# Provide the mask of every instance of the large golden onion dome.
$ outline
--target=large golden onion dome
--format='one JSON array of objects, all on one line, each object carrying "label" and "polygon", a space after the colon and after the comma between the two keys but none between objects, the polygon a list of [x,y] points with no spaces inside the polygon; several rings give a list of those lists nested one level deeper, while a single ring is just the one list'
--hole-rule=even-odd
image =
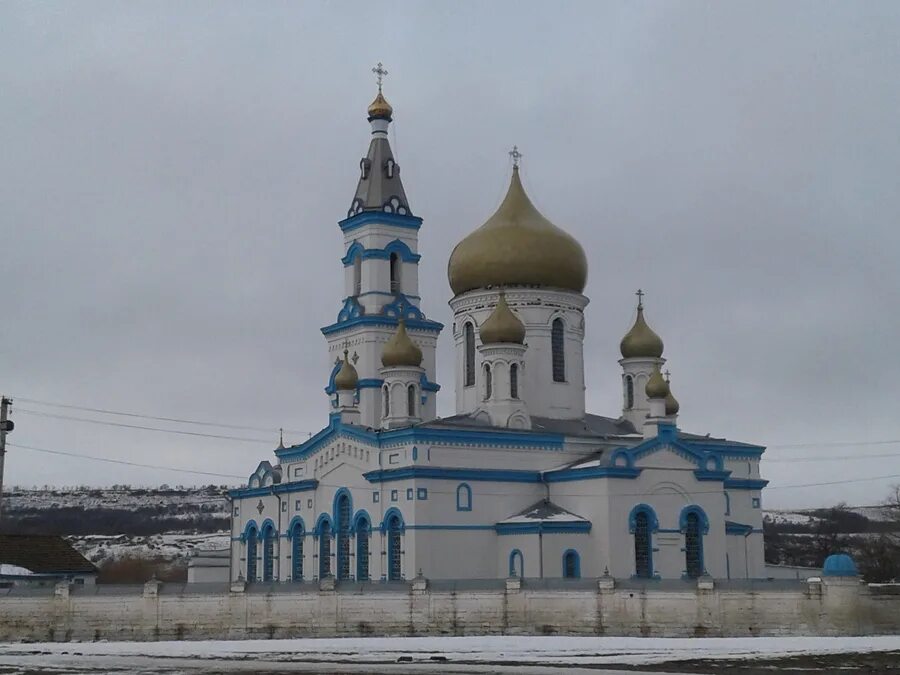
[{"label": "large golden onion dome", "polygon": [[380,118],[391,120],[393,110],[392,107],[384,97],[379,86],[379,91],[376,97],[368,108],[368,112],[369,120]]},{"label": "large golden onion dome", "polygon": [[334,386],[336,390],[355,390],[358,384],[358,375],[356,369],[348,360],[348,350],[344,349],[344,358],[341,367],[335,376],[334,381]]},{"label": "large golden onion dome", "polygon": [[514,166],[510,186],[502,204],[488,221],[457,244],[451,255],[448,267],[449,284],[456,295],[478,288],[519,285],[553,287],[579,292],[583,292],[587,277],[587,263],[584,251],[575,239],[545,218],[534,206],[525,192],[520,179],[518,168]]},{"label": "large golden onion dome", "polygon": [[646,357],[661,358],[664,347],[662,339],[648,326],[644,318],[642,304],[638,303],[637,317],[633,326],[623,338],[620,343],[620,350],[623,358],[631,358]]},{"label": "large golden onion dome", "polygon": [[421,349],[413,343],[406,330],[405,321],[401,318],[398,323],[397,331],[384,346],[381,359],[384,367],[408,366],[417,367],[421,365],[423,355]]},{"label": "large golden onion dome", "polygon": [[526,332],[525,326],[509,307],[505,299],[505,293],[501,290],[497,304],[492,312],[480,327],[479,333],[483,344],[511,343],[522,344],[525,338]]},{"label": "large golden onion dome", "polygon": [[646,394],[649,399],[665,399],[669,394],[669,388],[658,368],[655,368],[647,382],[645,389]]}]

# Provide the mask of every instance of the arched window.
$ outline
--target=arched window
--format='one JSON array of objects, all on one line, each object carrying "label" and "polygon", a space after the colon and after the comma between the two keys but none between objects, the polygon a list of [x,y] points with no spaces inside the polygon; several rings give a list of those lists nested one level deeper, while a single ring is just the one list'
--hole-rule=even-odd
[{"label": "arched window", "polygon": [[263,531],[263,581],[270,582],[274,580],[275,543],[276,539],[274,527],[270,526],[266,526]]},{"label": "arched window", "polygon": [[246,554],[247,568],[246,579],[248,583],[256,582],[257,578],[257,542],[258,534],[256,528],[252,528],[246,532]]},{"label": "arched window", "polygon": [[473,386],[475,383],[475,341],[474,328],[471,322],[467,322],[464,326],[464,386]]},{"label": "arched window", "polygon": [[361,254],[357,254],[353,261],[353,292],[354,296],[359,296],[361,292],[361,274],[362,258]]},{"label": "arched window", "polygon": [[323,579],[331,576],[331,566],[330,562],[331,554],[331,540],[332,530],[331,525],[327,520],[321,524],[319,535],[319,578]]},{"label": "arched window", "polygon": [[697,578],[705,574],[705,570],[703,550],[703,534],[708,531],[708,521],[706,516],[700,508],[695,506],[689,506],[682,511],[680,519],[680,528],[684,538],[685,568],[685,575],[689,578]]},{"label": "arched window", "polygon": [[524,575],[524,571],[523,556],[520,550],[515,549],[510,553],[509,560],[509,577],[514,578],[522,578]]},{"label": "arched window", "polygon": [[569,548],[563,555],[562,565],[563,567],[563,578],[580,578],[580,559],[579,554],[575,551]]},{"label": "arched window", "polygon": [[626,410],[631,410],[634,405],[634,382],[632,376],[628,375],[625,379],[625,406]]},{"label": "arched window", "polygon": [[362,581],[369,580],[370,576],[369,567],[369,558],[371,527],[369,520],[365,517],[358,517],[356,528],[356,550],[357,572],[357,580]]},{"label": "arched window", "polygon": [[552,364],[553,382],[566,382],[565,371],[564,334],[564,324],[561,318],[557,318],[552,321],[551,336]]},{"label": "arched window", "polygon": [[651,578],[653,574],[652,565],[652,552],[650,528],[650,516],[646,511],[642,510],[635,514],[634,521],[635,576],[642,578]]},{"label": "arched window", "polygon": [[293,527],[291,533],[291,548],[292,562],[291,569],[293,581],[302,581],[303,577],[303,546],[304,534],[303,525],[298,522]]},{"label": "arched window", "polygon": [[416,389],[414,385],[410,384],[407,389],[407,399],[408,417],[415,417],[416,413]]},{"label": "arched window", "polygon": [[396,513],[389,518],[387,525],[388,535],[388,580],[402,580],[401,546],[402,523],[400,518]]},{"label": "arched window", "polygon": [[390,395],[389,390],[386,385],[383,389],[383,417],[390,417]]},{"label": "arched window", "polygon": [[484,399],[487,400],[491,398],[492,392],[492,375],[491,368],[489,364],[484,364],[484,375],[485,379],[484,384]]},{"label": "arched window", "polygon": [[337,566],[337,579],[342,580],[350,579],[350,530],[351,506],[349,494],[344,493],[338,497],[335,512],[335,517]]},{"label": "arched window", "polygon": [[513,399],[519,399],[518,386],[518,375],[519,369],[518,364],[512,364],[509,371],[510,379],[510,397]]},{"label": "arched window", "polygon": [[390,254],[390,293],[399,293],[401,289],[401,262],[397,253],[394,252]]},{"label": "arched window", "polygon": [[472,492],[470,486],[465,483],[461,483],[457,488],[456,499],[457,511],[472,511]]}]

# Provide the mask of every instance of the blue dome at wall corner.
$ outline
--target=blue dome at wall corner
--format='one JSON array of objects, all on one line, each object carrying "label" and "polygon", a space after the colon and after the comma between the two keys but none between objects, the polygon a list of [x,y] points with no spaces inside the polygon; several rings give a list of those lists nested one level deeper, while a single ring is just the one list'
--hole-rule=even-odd
[{"label": "blue dome at wall corner", "polygon": [[833,577],[847,577],[858,576],[858,571],[855,563],[850,555],[843,553],[829,555],[826,559],[823,568],[823,575]]}]

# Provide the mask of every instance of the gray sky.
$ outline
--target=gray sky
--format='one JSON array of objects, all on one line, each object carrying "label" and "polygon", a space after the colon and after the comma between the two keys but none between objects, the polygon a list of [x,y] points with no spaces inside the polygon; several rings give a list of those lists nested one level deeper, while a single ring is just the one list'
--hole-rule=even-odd
[{"label": "gray sky", "polygon": [[[370,134],[364,110],[376,91],[370,69],[380,59],[391,72],[384,89],[396,112],[392,140],[413,210],[425,218],[420,240],[423,307],[431,318],[450,323],[446,262],[454,244],[493,213],[506,187],[511,144],[523,150],[525,187],[544,214],[578,238],[588,254],[587,397],[590,411],[615,416],[621,409],[618,342],[633,320],[634,290],[645,288],[648,321],[665,341],[683,429],[772,445],[763,464],[768,507],[878,502],[900,471],[900,444],[787,449],[778,444],[899,440],[900,367],[893,353],[900,335],[900,133],[900,2],[718,2],[138,3],[6,2],[0,4],[0,235],[3,312],[0,327],[0,391],[32,399],[274,429],[270,432],[159,426],[268,439],[260,444],[189,437],[35,416],[26,409],[86,417],[100,416],[18,401],[11,443],[246,476],[277,442],[277,428],[317,431],[326,422],[327,349],[318,328],[335,320],[342,296],[340,219],[346,212]],[[230,482],[236,481],[82,461],[11,447],[7,459],[7,485]],[[453,414],[452,344],[445,333],[439,350],[440,413]],[[876,476],[880,481],[801,489],[772,489],[780,486]],[[840,458],[832,462],[782,460],[815,457]],[[145,419],[104,418],[147,426]]]}]

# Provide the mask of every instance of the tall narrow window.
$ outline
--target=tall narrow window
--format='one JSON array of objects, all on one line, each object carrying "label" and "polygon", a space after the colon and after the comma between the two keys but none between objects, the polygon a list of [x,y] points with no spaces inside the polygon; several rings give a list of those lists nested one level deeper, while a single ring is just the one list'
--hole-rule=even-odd
[{"label": "tall narrow window", "polygon": [[510,397],[513,399],[519,399],[518,386],[518,375],[519,369],[518,364],[512,364],[509,371],[510,377]]},{"label": "tall narrow window", "polygon": [[523,578],[523,555],[519,549],[515,549],[510,553],[509,560],[509,576],[513,578]]},{"label": "tall narrow window", "polygon": [[411,384],[407,389],[407,397],[408,417],[415,417],[416,409],[416,390],[415,386]]},{"label": "tall narrow window", "polygon": [[369,580],[370,576],[369,567],[369,554],[371,527],[367,518],[363,517],[358,520],[356,528],[356,549],[357,571],[357,580],[362,581]]},{"label": "tall narrow window", "polygon": [[578,553],[575,551],[570,549],[563,554],[563,578],[580,578],[580,561]]},{"label": "tall narrow window", "polygon": [[648,578],[652,577],[652,559],[650,529],[650,519],[647,511],[639,511],[634,518],[635,576],[642,578]]},{"label": "tall narrow window", "polygon": [[275,541],[275,536],[274,527],[265,527],[263,534],[263,581],[270,582],[274,580]]},{"label": "tall narrow window", "polygon": [[247,533],[246,538],[246,549],[247,569],[246,580],[251,583],[257,581],[257,532],[255,528],[251,528]]},{"label": "tall narrow window", "polygon": [[552,364],[553,382],[566,382],[565,369],[564,336],[564,324],[561,318],[556,318],[552,323],[551,336]]},{"label": "tall narrow window", "polygon": [[337,579],[342,580],[349,579],[350,575],[350,527],[351,507],[349,495],[343,494],[338,500],[335,517],[336,521],[336,529]]},{"label": "tall narrow window", "polygon": [[390,253],[390,293],[399,293],[401,289],[400,281],[401,271],[400,272],[401,262],[397,253]]},{"label": "tall narrow window", "polygon": [[625,406],[626,410],[631,410],[634,405],[634,384],[632,376],[628,375],[625,379]]},{"label": "tall narrow window", "polygon": [[353,292],[354,296],[359,296],[361,292],[361,277],[362,255],[358,253],[353,261],[353,278],[354,288]]},{"label": "tall narrow window", "polygon": [[702,540],[700,517],[696,512],[687,513],[684,531],[684,539],[686,566],[686,575],[690,578],[697,578],[703,575],[703,563]]},{"label": "tall narrow window", "polygon": [[467,322],[464,326],[464,340],[465,344],[464,363],[464,386],[473,386],[475,383],[475,341],[474,328],[471,322]]},{"label": "tall narrow window", "polygon": [[390,397],[389,390],[386,385],[383,389],[383,417],[390,417]]},{"label": "tall narrow window", "polygon": [[491,368],[489,364],[485,364],[484,369],[484,375],[485,379],[484,386],[484,399],[487,400],[491,398],[492,392],[492,373]]},{"label": "tall narrow window", "polygon": [[388,522],[388,580],[402,580],[401,550],[401,543],[402,525],[400,519],[397,515],[392,515]]},{"label": "tall narrow window", "polygon": [[319,539],[319,577],[322,579],[331,576],[331,536],[332,532],[330,523],[324,522],[320,528]]},{"label": "tall narrow window", "polygon": [[472,511],[472,492],[470,486],[465,483],[460,483],[457,489],[457,511]]},{"label": "tall narrow window", "polygon": [[304,534],[303,527],[300,523],[296,523],[292,530],[292,544],[291,548],[292,562],[291,568],[293,581],[302,581],[303,577],[303,546]]}]

